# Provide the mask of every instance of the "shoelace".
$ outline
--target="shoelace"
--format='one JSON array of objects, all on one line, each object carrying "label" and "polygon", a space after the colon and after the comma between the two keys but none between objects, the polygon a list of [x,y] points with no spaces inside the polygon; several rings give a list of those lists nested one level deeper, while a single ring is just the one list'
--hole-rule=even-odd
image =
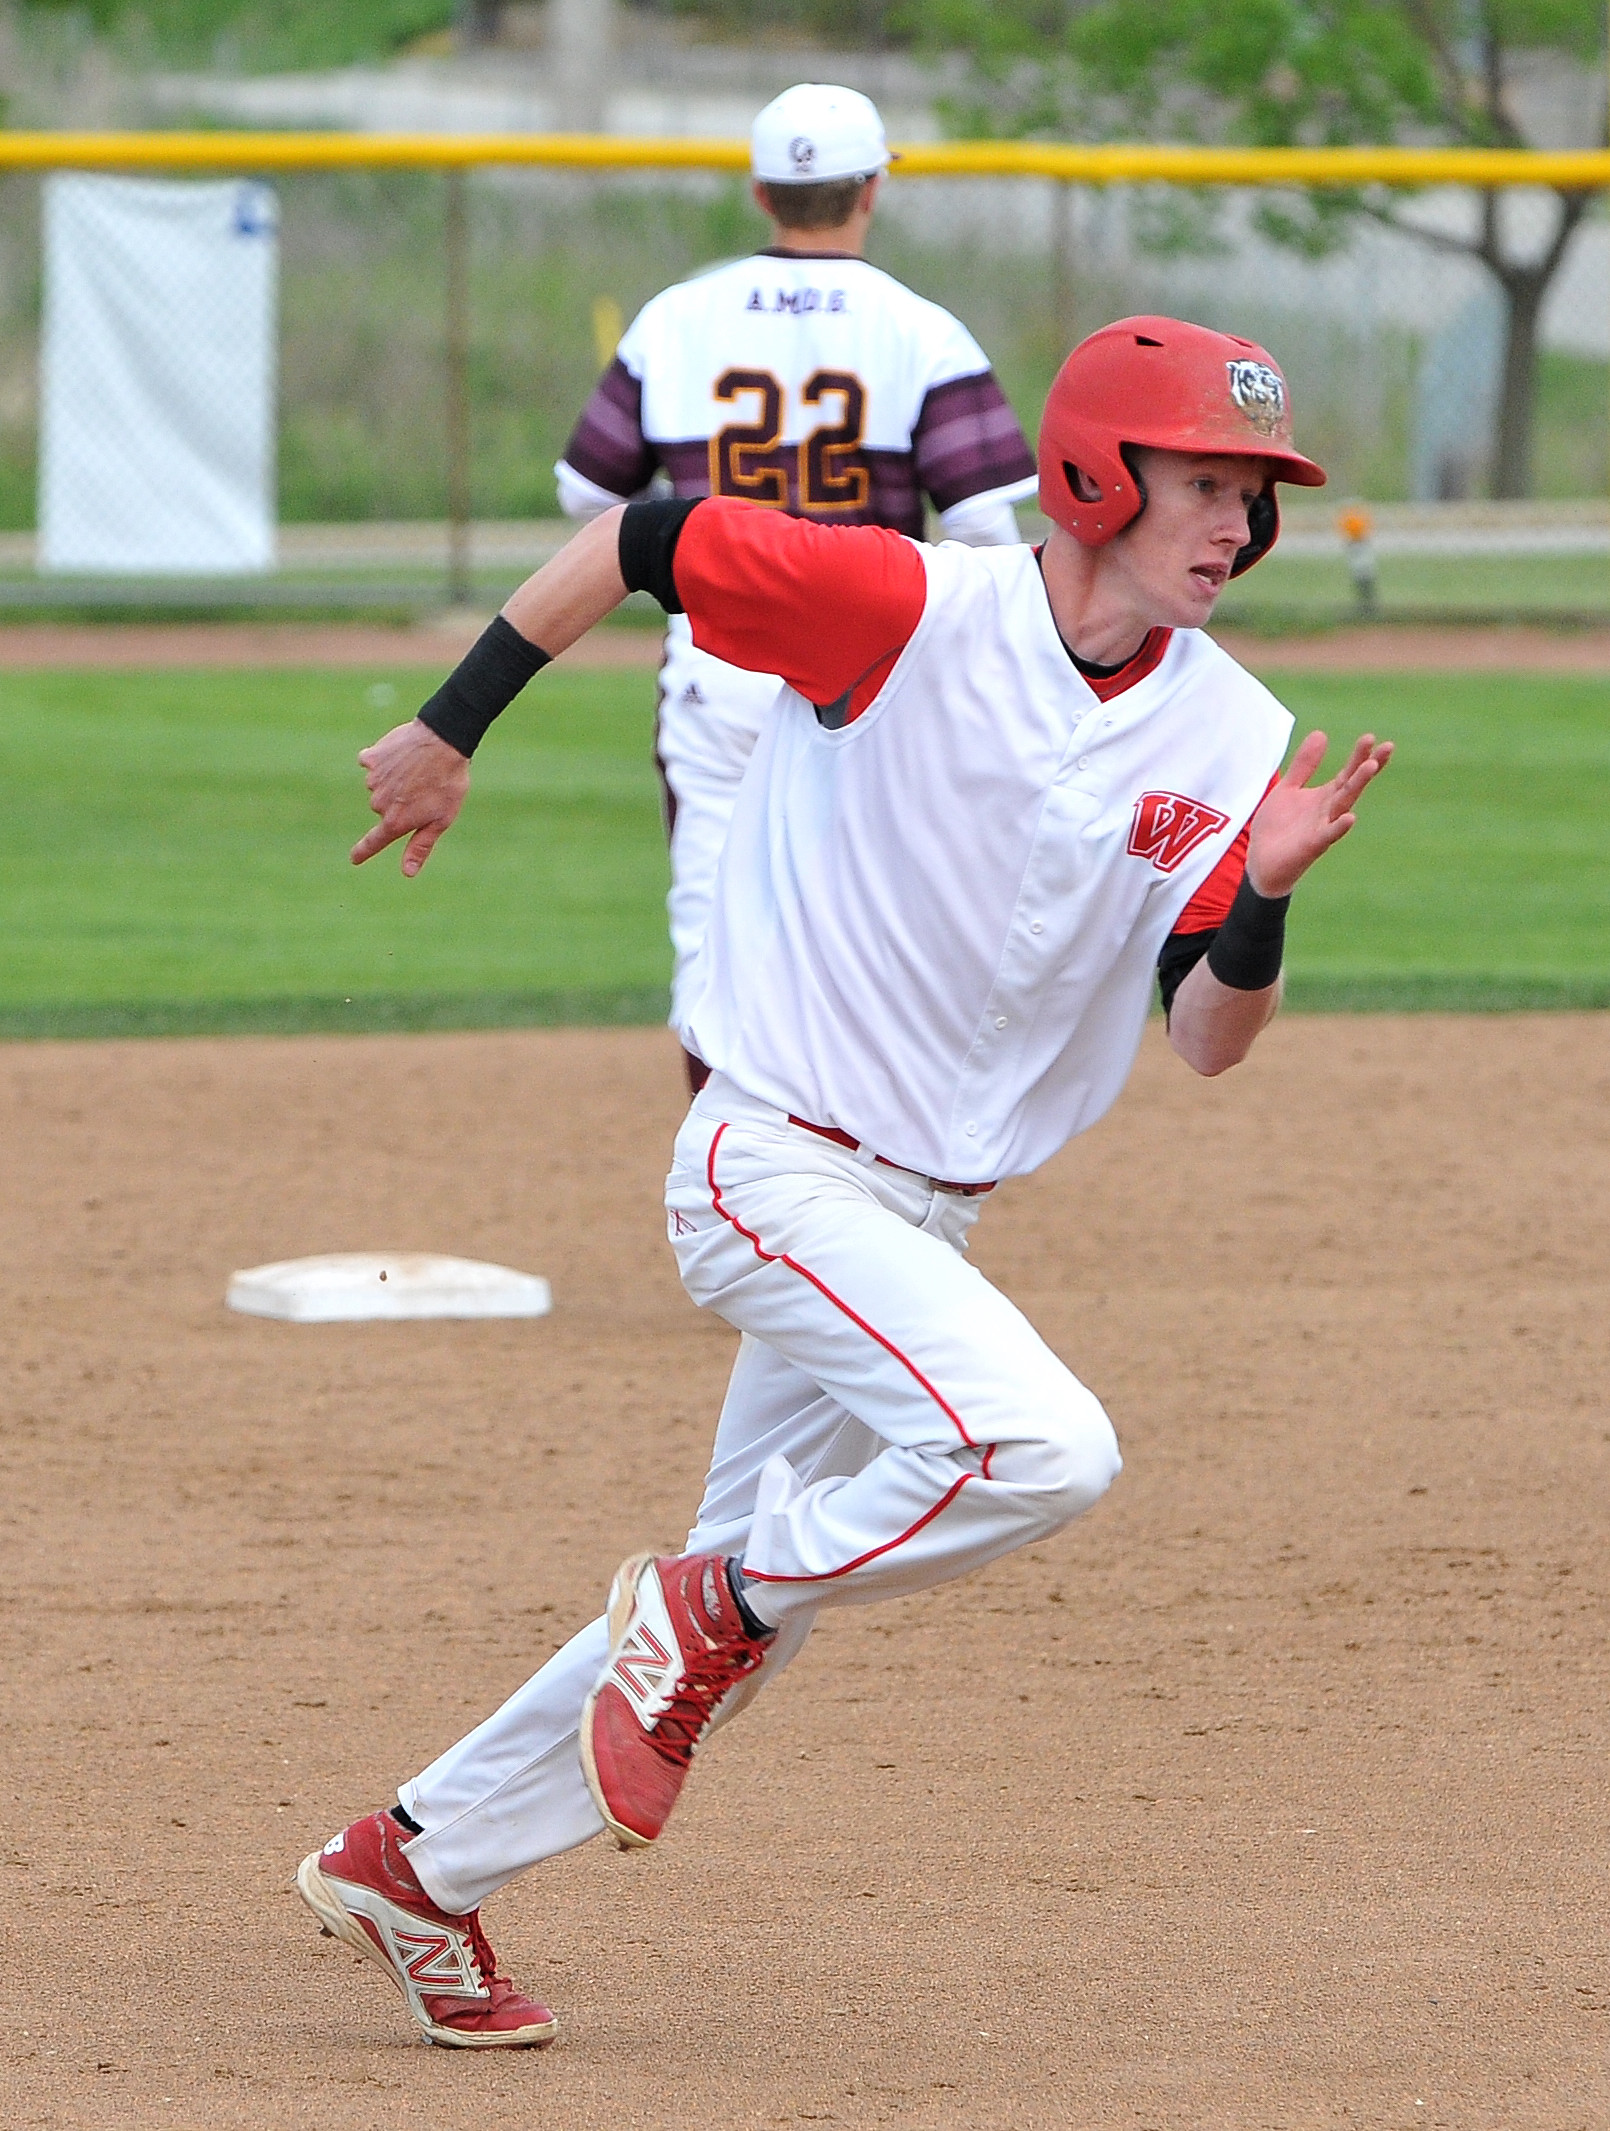
[{"label": "shoelace", "polygon": [[676,1693],[647,1736],[647,1743],[666,1760],[686,1768],[702,1733],[724,1694],[763,1661],[765,1648],[750,1641],[734,1649],[731,1645],[697,1653],[688,1660]]},{"label": "shoelace", "polygon": [[476,1910],[462,1919],[462,1926],[469,1941],[475,1964],[489,1991],[496,1982],[504,1979],[498,1976],[496,1958]]}]

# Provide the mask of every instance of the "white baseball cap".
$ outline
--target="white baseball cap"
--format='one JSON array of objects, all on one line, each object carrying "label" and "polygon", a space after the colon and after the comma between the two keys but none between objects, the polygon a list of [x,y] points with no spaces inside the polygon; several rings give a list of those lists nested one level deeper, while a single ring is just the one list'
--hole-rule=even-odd
[{"label": "white baseball cap", "polygon": [[873,174],[886,168],[891,159],[881,118],[875,105],[862,93],[842,86],[801,83],[783,92],[759,113],[752,127],[752,171],[755,178],[768,183],[814,183]]}]

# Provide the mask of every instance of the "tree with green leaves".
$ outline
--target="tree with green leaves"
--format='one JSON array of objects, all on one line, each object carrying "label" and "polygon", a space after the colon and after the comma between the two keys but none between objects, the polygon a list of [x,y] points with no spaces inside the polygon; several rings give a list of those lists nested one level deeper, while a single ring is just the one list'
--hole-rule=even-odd
[{"label": "tree with green leaves", "polygon": [[[1513,93],[1521,65],[1543,57],[1589,65],[1603,60],[1605,0],[1234,0],[912,0],[926,45],[967,50],[973,61],[975,94],[954,114],[961,131],[1113,136],[1122,133],[1222,139],[1263,146],[1409,142],[1509,148],[1529,147]],[[1502,498],[1529,493],[1540,315],[1544,299],[1594,195],[1556,190],[1550,230],[1540,248],[1523,242],[1513,202],[1496,190],[1481,191],[1475,228],[1464,233],[1425,222],[1401,192],[1315,190],[1269,197],[1258,208],[1258,225],[1272,239],[1318,257],[1345,244],[1362,216],[1479,263],[1503,291],[1506,327],[1491,489]]]},{"label": "tree with green leaves", "polygon": [[449,27],[454,22],[455,0],[21,0],[21,17],[77,17],[127,65],[150,64],[185,67],[220,63],[253,71],[331,66],[387,57],[420,36]]}]

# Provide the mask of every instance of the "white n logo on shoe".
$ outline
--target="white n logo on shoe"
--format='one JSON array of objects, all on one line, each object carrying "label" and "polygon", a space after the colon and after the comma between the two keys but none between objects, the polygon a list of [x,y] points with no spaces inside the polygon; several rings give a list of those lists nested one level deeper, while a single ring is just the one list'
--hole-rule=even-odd
[{"label": "white n logo on shoe", "polygon": [[416,2018],[427,2024],[431,2017],[422,2000],[426,1991],[489,2001],[492,1992],[472,1959],[467,1935],[410,1914],[376,1890],[345,1881],[340,1886],[341,1905],[367,1930],[407,1997]]},{"label": "white n logo on shoe", "polygon": [[397,1958],[407,1974],[420,1988],[485,1996],[486,1992],[457,1935],[441,1931],[406,1932],[393,1928],[392,1935]]},{"label": "white n logo on shoe", "polygon": [[610,1671],[629,1705],[647,1731],[668,1705],[681,1668],[679,1646],[657,1574],[650,1568],[638,1581],[629,1629],[614,1657]]},{"label": "white n logo on shoe", "polygon": [[671,1654],[642,1623],[638,1623],[617,1658],[615,1670],[620,1683],[636,1701],[645,1702],[652,1697],[657,1683],[663,1683],[664,1670],[672,1664]]}]

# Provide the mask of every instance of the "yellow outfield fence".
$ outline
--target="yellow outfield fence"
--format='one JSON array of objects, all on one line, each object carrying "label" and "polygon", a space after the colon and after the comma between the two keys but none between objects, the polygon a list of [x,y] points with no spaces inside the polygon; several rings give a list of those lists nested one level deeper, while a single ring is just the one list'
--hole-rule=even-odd
[{"label": "yellow outfield fence", "polygon": [[[896,144],[893,177],[1036,177],[1083,185],[1152,183],[1249,187],[1547,187],[1578,192],[1610,188],[1610,152],[1375,147],[1243,148],[1136,144],[1065,145],[1038,141],[961,141]],[[558,134],[451,134],[206,131],[73,133],[0,131],[0,170],[312,171],[401,169],[436,170],[526,166],[588,171],[662,170],[748,171],[748,142],[715,138]]]},{"label": "yellow outfield fence", "polygon": [[[624,321],[666,283],[765,244],[765,226],[747,196],[748,142],[699,137],[254,131],[0,132],[0,612],[235,606],[413,611],[449,600],[489,607],[556,539],[553,465]],[[963,140],[901,144],[873,228],[871,258],[962,318],[985,348],[1031,434],[1047,384],[1070,341],[1112,317],[1153,309],[1193,317],[1264,340],[1289,372],[1303,443],[1332,470],[1331,491],[1294,502],[1279,553],[1225,602],[1251,622],[1325,622],[1368,604],[1387,615],[1610,619],[1610,153],[1353,147],[1289,149]],[[277,225],[277,568],[250,578],[131,580],[39,571],[34,546],[41,300],[41,187],[72,174],[240,180]],[[1563,216],[1574,224],[1535,319],[1535,361],[1519,384],[1505,372],[1513,294],[1469,250],[1488,229],[1517,262],[1546,250]],[[1490,501],[1518,391],[1528,412],[1526,498]]]}]

